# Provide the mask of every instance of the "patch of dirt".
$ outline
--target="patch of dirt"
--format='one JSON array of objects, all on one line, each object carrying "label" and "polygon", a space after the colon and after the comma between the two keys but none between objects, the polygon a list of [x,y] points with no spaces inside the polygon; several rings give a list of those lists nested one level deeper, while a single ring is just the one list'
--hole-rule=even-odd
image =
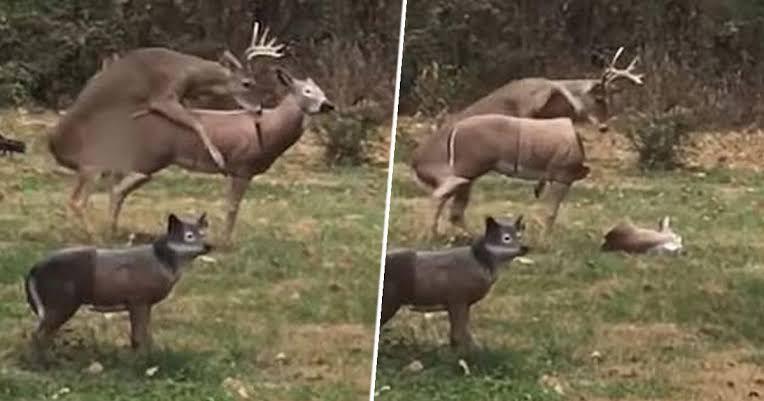
[{"label": "patch of dirt", "polygon": [[654,351],[663,348],[674,348],[692,343],[697,341],[697,335],[686,330],[673,323],[654,323],[650,324],[623,324],[607,325],[600,327],[596,335],[596,346],[607,361],[607,354],[619,354],[629,360],[633,361],[635,355],[639,359],[647,352]]},{"label": "patch of dirt", "polygon": [[358,359],[368,360],[373,346],[373,330],[358,324],[307,324],[292,327],[283,332],[277,344],[257,357],[262,364],[280,366],[279,376],[302,380],[329,383],[350,382],[360,392],[369,392],[371,363],[359,366]]},{"label": "patch of dirt", "polygon": [[697,396],[693,399],[705,401],[752,400],[764,397],[764,367],[752,363],[743,361],[749,353],[741,351],[722,352],[706,354],[703,361],[696,362],[693,370],[677,372],[676,381],[691,389]]}]

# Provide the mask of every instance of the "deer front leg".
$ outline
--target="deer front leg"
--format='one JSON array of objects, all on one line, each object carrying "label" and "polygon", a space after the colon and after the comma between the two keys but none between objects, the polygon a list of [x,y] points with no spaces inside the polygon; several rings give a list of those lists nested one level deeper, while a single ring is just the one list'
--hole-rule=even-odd
[{"label": "deer front leg", "polygon": [[132,304],[128,305],[131,329],[131,347],[136,350],[148,350],[151,346],[151,338],[149,330],[151,307],[151,305],[144,303]]},{"label": "deer front leg", "polygon": [[149,181],[152,177],[143,173],[133,172],[121,178],[121,180],[112,187],[110,194],[110,229],[113,235],[117,230],[118,220],[124,201],[128,195]]},{"label": "deer front leg", "polygon": [[469,306],[465,303],[448,305],[448,310],[450,325],[450,342],[452,347],[460,351],[469,351],[475,346],[469,330]]},{"label": "deer front leg", "polygon": [[557,218],[561,204],[566,197],[570,189],[570,184],[554,181],[549,186],[548,191],[546,191],[546,199],[549,209],[548,214],[545,220],[546,226],[546,231],[550,231]]},{"label": "deer front leg", "polygon": [[229,244],[241,202],[247,190],[250,180],[248,177],[247,179],[239,177],[231,177],[227,201],[227,209],[224,233],[224,243]]},{"label": "deer front leg", "polygon": [[188,111],[179,101],[174,94],[160,99],[152,100],[148,106],[148,110],[141,110],[133,113],[132,117],[137,118],[146,114],[152,111],[163,115],[170,120],[182,126],[190,128],[199,136],[213,160],[221,170],[225,171],[225,161],[220,151],[211,141],[204,127],[195,116]]}]

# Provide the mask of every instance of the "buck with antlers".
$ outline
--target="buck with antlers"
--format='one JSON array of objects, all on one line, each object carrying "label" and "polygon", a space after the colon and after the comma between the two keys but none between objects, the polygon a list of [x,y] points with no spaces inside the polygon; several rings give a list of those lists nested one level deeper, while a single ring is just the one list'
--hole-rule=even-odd
[{"label": "buck with antlers", "polygon": [[[536,119],[550,119],[566,117],[576,122],[591,122],[604,132],[608,129],[606,122],[609,117],[608,94],[616,80],[625,80],[637,85],[643,85],[643,75],[634,72],[639,59],[635,57],[625,69],[616,68],[624,49],[620,47],[599,78],[555,80],[544,78],[527,78],[513,81],[477,101],[461,111],[448,116],[433,135],[418,146],[414,153],[412,166],[420,180],[435,194],[439,217],[445,201],[452,198],[450,221],[456,225],[465,228],[464,216],[470,197],[474,176],[449,189],[447,198],[443,198],[442,181],[431,177],[444,177],[451,174],[451,167],[444,167],[443,155],[433,158],[438,153],[446,154],[445,144],[450,143],[451,156],[474,157],[481,151],[485,151],[486,155],[496,153],[497,149],[486,149],[476,148],[477,144],[465,142],[451,142],[447,139],[465,135],[456,127],[462,123],[480,131],[492,131],[495,127],[475,128],[476,121],[485,121],[475,116],[493,114],[492,121],[500,120],[499,115]],[[567,164],[578,166],[583,162],[583,148],[573,129],[561,122],[547,124],[548,127],[562,127],[557,137],[561,138],[559,145],[552,145],[548,129],[526,121],[520,124],[518,119],[506,119],[517,131],[517,135],[499,131],[495,133],[498,137],[487,142],[504,148],[520,137],[520,127],[525,141],[535,141],[537,146],[544,146],[547,159],[539,154],[515,155],[510,157],[531,160],[535,163],[553,168],[561,155],[555,155],[554,149],[558,147],[562,151],[571,150]],[[556,217],[560,202],[566,196],[571,180],[565,180],[556,184],[550,200],[553,208],[547,219],[548,224],[553,222]],[[539,180],[534,192],[538,199],[546,186],[547,178],[554,178],[555,174],[540,174],[545,168],[535,170],[538,174],[530,174]],[[530,139],[536,130],[547,133],[540,138]],[[517,152],[527,152],[532,148],[515,147]]]},{"label": "buck with antlers", "polygon": [[644,74],[636,74],[635,69],[640,57],[636,56],[624,70],[616,67],[624,48],[620,47],[599,78],[585,79],[566,79],[526,78],[513,81],[487,95],[461,111],[450,116],[446,121],[455,122],[471,116],[483,114],[499,114],[531,118],[547,118],[568,117],[577,122],[590,122],[604,132],[608,130],[607,121],[609,117],[609,95],[616,81],[624,80],[639,86],[643,85]]},{"label": "buck with antlers", "polygon": [[[327,98],[320,87],[311,79],[302,80],[296,79],[283,69],[276,69],[277,77],[288,89],[288,93],[274,109],[261,109],[259,105],[240,100],[243,109],[227,111],[199,109],[191,109],[192,115],[199,120],[210,136],[211,140],[229,160],[223,173],[230,176],[227,211],[224,232],[224,242],[229,241],[239,209],[239,205],[253,176],[267,171],[274,161],[300,138],[304,130],[305,116],[333,110],[334,106]],[[148,113],[131,121],[125,132],[128,138],[120,155],[123,163],[118,170],[112,170],[115,181],[110,194],[110,222],[112,231],[116,230],[118,218],[123,204],[128,195],[151,180],[153,174],[171,165],[177,165],[187,170],[205,173],[221,173],[199,138],[188,133],[189,129],[173,123],[160,114]],[[74,202],[86,206],[95,174],[83,174],[79,159],[71,159],[70,163],[80,171]],[[63,140],[78,141],[83,139],[72,136]]]},{"label": "buck with antlers", "polygon": [[[141,48],[129,52],[120,58],[113,57],[102,65],[102,69],[89,80],[73,105],[61,119],[49,137],[49,149],[59,164],[78,171],[78,180],[68,205],[81,217],[84,205],[80,202],[85,185],[102,172],[129,171],[135,123],[148,114],[157,115],[183,129],[183,136],[189,131],[201,141],[219,169],[224,171],[226,164],[219,150],[211,141],[204,126],[197,117],[181,104],[181,100],[205,94],[233,96],[237,101],[250,90],[254,82],[250,72],[230,51],[225,51],[219,63],[164,48]],[[284,45],[276,43],[276,38],[268,38],[268,27],[261,32],[259,22],[254,22],[251,45],[243,53],[248,62],[258,57],[281,58]]]}]

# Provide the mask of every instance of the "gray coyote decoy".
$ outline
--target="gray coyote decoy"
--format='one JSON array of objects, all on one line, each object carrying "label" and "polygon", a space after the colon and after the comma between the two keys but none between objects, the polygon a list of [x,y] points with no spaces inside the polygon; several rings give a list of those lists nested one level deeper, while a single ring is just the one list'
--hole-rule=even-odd
[{"label": "gray coyote decoy", "polygon": [[130,317],[132,347],[139,348],[150,345],[149,325],[152,306],[165,299],[180,278],[186,266],[198,256],[208,253],[212,249],[205,241],[204,231],[208,225],[204,214],[194,223],[181,221],[174,215],[169,215],[166,234],[152,243],[123,249],[104,249],[92,247],[82,247],[68,248],[57,251],[35,265],[25,277],[25,288],[29,305],[40,321],[33,335],[33,344],[37,351],[44,351],[57,330],[73,316],[82,305],[90,305],[95,311],[104,312],[129,311]]},{"label": "gray coyote decoy", "polygon": [[450,337],[452,346],[459,348],[472,347],[473,341],[469,329],[470,307],[485,297],[497,279],[499,267],[528,252],[528,247],[522,244],[522,237],[525,227],[520,216],[514,221],[497,220],[491,217],[486,217],[484,234],[474,241],[472,245],[436,251],[419,251],[408,249],[390,251],[386,254],[382,307],[380,324],[383,325],[394,316],[402,305],[411,305],[429,310],[448,310],[451,328]]}]

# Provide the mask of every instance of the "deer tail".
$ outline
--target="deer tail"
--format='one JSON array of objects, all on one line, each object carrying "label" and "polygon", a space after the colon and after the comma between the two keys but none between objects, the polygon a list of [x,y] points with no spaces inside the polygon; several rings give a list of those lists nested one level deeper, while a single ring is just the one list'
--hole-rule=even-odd
[{"label": "deer tail", "polygon": [[35,280],[34,274],[35,270],[34,269],[25,276],[25,290],[27,298],[27,301],[31,309],[40,319],[44,318],[44,307],[38,292],[37,289],[36,278]]}]

